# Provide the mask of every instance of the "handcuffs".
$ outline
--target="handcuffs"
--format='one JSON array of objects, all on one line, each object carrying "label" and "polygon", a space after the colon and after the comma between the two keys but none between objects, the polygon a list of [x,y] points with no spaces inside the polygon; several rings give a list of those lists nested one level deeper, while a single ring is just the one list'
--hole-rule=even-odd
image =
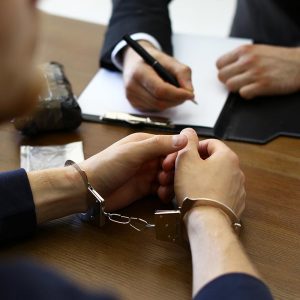
[{"label": "handcuffs", "polygon": [[87,188],[91,204],[87,212],[79,214],[81,220],[89,223],[98,227],[103,227],[105,224],[107,219],[112,222],[124,225],[128,225],[138,231],[142,231],[148,228],[155,228],[156,233],[156,237],[158,240],[167,241],[173,243],[181,244],[186,240],[185,236],[186,236],[185,230],[183,224],[183,218],[188,211],[192,209],[195,204],[198,206],[211,206],[221,210],[231,219],[233,229],[238,235],[242,227],[241,221],[232,209],[224,204],[212,199],[206,198],[190,198],[186,197],[183,202],[180,208],[173,210],[156,210],[154,216],[154,224],[150,224],[145,219],[134,217],[130,217],[115,213],[109,213],[105,211],[105,201],[101,195],[95,190],[89,182],[86,174],[74,161],[69,160],[65,162],[65,166],[73,166],[80,174]]}]

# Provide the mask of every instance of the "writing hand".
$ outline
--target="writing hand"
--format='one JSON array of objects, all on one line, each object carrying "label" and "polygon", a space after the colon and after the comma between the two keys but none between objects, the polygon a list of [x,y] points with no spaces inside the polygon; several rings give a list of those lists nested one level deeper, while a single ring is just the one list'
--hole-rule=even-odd
[{"label": "writing hand", "polygon": [[152,67],[146,64],[142,58],[133,50],[129,47],[125,50],[123,58],[123,75],[127,98],[134,107],[142,111],[161,111],[181,104],[187,100],[194,99],[193,87],[191,80],[191,69],[169,56],[158,50],[148,42],[144,41],[138,42],[171,73],[176,77],[180,85],[180,89],[174,86],[160,78],[158,74],[154,71]]}]

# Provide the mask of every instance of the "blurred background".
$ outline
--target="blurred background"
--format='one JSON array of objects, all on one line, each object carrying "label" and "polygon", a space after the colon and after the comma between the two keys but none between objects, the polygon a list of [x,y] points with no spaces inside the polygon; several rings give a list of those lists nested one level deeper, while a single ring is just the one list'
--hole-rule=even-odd
[{"label": "blurred background", "polygon": [[[236,0],[174,0],[171,5],[171,14],[173,22],[173,26],[174,32],[187,33],[215,36],[224,36],[228,35],[234,12],[236,3]],[[112,7],[111,0],[40,0],[39,7],[42,10],[48,13],[99,24],[107,24],[108,22]]]}]

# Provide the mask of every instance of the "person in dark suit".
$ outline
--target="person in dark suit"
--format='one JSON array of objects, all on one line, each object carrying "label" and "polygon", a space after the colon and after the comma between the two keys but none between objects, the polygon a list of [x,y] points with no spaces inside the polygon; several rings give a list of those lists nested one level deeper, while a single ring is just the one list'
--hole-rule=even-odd
[{"label": "person in dark suit", "polygon": [[[237,156],[222,142],[215,140],[207,140],[199,142],[197,135],[192,129],[185,129],[178,135],[156,135],[141,133],[130,135],[79,164],[79,168],[86,173],[86,177],[77,169],[71,166],[26,173],[24,169],[0,173],[0,245],[32,236],[38,225],[42,223],[89,209],[94,205],[96,199],[88,197],[87,180],[105,200],[105,208],[107,212],[119,209],[148,195],[155,195],[164,201],[170,201],[175,194],[180,208],[185,198],[211,198],[214,206],[200,199],[185,210],[182,221],[186,228],[193,258],[193,295],[196,300],[230,299],[235,300],[241,299],[272,300],[271,294],[245,253],[233,228],[232,213],[239,219],[244,211],[245,203],[244,175],[240,169]],[[31,62],[36,41],[36,30],[37,12],[35,8],[36,0],[1,0],[0,8],[0,123],[22,113],[35,104],[38,90]],[[55,273],[30,262],[6,262],[0,261],[0,296],[4,300],[24,299],[45,300],[49,299],[68,300],[100,300],[117,299],[113,296],[102,293],[91,293],[83,290]]]},{"label": "person in dark suit", "polygon": [[[113,0],[113,12],[109,25],[101,57],[101,66],[113,70],[122,70],[128,99],[133,106],[141,110],[162,110],[182,103],[194,97],[191,79],[191,69],[172,58],[171,31],[171,22],[169,17],[168,6],[171,0]],[[238,92],[244,99],[251,99],[258,96],[291,94],[300,90],[300,2],[296,0],[285,1],[279,0],[238,0],[236,12],[231,31],[231,37],[240,37],[253,39],[257,44],[244,46],[222,56],[216,63],[219,70],[219,78],[227,87],[229,91]],[[161,80],[154,71],[149,68],[133,50],[126,48],[124,43],[120,43],[122,36],[127,33],[131,34],[133,38],[137,40],[172,73],[176,76],[180,84],[180,88],[176,88]]]}]

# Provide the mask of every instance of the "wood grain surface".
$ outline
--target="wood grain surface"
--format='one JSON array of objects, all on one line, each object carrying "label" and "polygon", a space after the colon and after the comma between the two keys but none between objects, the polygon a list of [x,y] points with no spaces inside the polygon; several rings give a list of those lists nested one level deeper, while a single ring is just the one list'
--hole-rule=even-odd
[{"label": "wood grain surface", "polygon": [[[97,289],[104,288],[114,291],[124,299],[191,299],[191,262],[189,250],[156,240],[154,234],[151,230],[139,233],[127,227],[109,223],[101,230],[80,222],[75,215],[63,219],[51,222],[41,227],[32,239],[1,249],[1,258],[30,257],[58,270],[82,285]],[[300,299],[300,161],[300,140],[282,137],[264,146],[254,145],[244,143],[226,142],[239,156],[242,168],[246,175],[247,205],[243,220],[245,229],[240,237],[248,253],[272,291],[276,299],[292,300]],[[58,61],[64,65],[75,92],[79,95],[97,71],[99,54],[105,31],[104,27],[72,20],[41,14],[42,27],[37,62]],[[0,125],[0,171],[19,168],[19,148],[21,144],[40,145],[60,144],[83,140],[86,158],[110,145],[119,139],[133,132],[132,129],[106,125],[84,123],[76,132],[44,135],[33,139],[25,138],[15,131],[11,124]],[[144,199],[124,210],[127,214],[152,220],[154,210],[163,206],[156,199]],[[105,94],[98,99],[105,102]]]}]

